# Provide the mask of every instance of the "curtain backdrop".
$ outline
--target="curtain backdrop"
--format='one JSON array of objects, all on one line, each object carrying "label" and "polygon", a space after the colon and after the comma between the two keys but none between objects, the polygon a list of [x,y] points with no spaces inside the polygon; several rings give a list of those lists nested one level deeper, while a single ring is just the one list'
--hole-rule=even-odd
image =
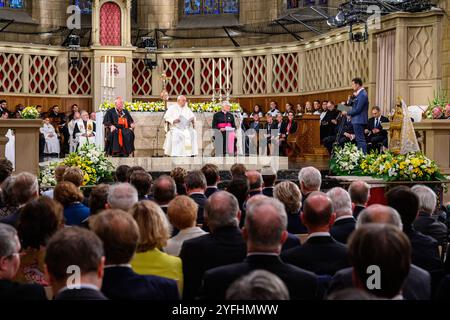
[{"label": "curtain backdrop", "polygon": [[383,32],[377,36],[377,63],[376,86],[376,104],[380,107],[382,114],[387,115],[394,107],[395,102],[394,89],[394,76],[395,68],[394,64],[395,56],[395,31]]}]

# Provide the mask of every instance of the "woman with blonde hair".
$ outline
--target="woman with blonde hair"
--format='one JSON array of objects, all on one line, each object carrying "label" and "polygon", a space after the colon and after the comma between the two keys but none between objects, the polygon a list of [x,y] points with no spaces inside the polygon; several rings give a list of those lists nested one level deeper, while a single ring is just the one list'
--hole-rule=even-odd
[{"label": "woman with blonde hair", "polygon": [[166,246],[171,233],[169,223],[162,209],[155,203],[151,201],[145,200],[137,203],[131,208],[129,212],[133,217],[138,225],[139,229],[140,237],[136,253],[131,263],[133,269],[136,273],[144,275],[155,275],[175,280],[178,285],[179,291],[182,292],[183,282],[182,262],[180,258],[168,255],[160,250]]},{"label": "woman with blonde hair", "polygon": [[299,187],[294,183],[290,181],[283,181],[276,185],[273,192],[274,198],[282,202],[285,208],[288,218],[288,222],[287,229],[289,233],[300,234],[307,233],[307,229],[302,223],[300,217],[300,213],[302,206],[302,195]]}]

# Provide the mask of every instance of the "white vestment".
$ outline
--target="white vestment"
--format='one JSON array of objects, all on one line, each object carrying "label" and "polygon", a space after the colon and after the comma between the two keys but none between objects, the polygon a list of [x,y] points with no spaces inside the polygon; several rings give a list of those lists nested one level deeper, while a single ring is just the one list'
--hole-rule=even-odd
[{"label": "white vestment", "polygon": [[9,128],[6,135],[4,135],[8,138],[8,142],[6,143],[5,150],[5,158],[12,162],[13,168],[15,168],[15,137],[13,131],[10,129]]},{"label": "white vestment", "polygon": [[[187,106],[181,107],[176,103],[169,106],[167,111],[163,119],[170,124],[170,130],[167,132],[164,144],[164,153],[169,156],[177,157],[198,155],[198,151],[197,134],[191,123],[193,118],[195,123],[195,115]],[[173,124],[179,118],[180,122]]]},{"label": "white vestment", "polygon": [[[78,119],[76,122],[76,126],[78,126],[79,132],[76,133],[76,137],[75,141],[77,144],[76,150],[77,148],[81,148],[84,144],[95,144],[96,139],[95,136],[94,125],[94,121],[89,119],[86,124],[86,128],[82,119]],[[93,135],[90,138],[89,135]]]},{"label": "white vestment", "polygon": [[69,137],[69,153],[75,152],[77,147],[77,142],[73,137],[73,133],[76,123],[79,120],[72,119],[72,120],[68,122],[67,127],[68,125]]},{"label": "white vestment", "polygon": [[44,135],[45,139],[45,144],[44,153],[49,154],[55,153],[59,154],[60,150],[60,143],[56,134],[54,127],[50,124],[48,124],[44,123],[43,127],[40,128],[40,132]]}]

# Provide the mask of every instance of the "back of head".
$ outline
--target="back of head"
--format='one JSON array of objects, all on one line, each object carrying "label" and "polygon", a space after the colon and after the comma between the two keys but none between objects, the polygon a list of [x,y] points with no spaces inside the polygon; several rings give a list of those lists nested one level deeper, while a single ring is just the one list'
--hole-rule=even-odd
[{"label": "back of head", "polygon": [[233,179],[239,177],[245,176],[246,171],[247,171],[245,166],[244,164],[236,163],[237,164],[233,164],[230,169],[230,172]]},{"label": "back of head", "polygon": [[155,201],[159,204],[167,204],[175,197],[177,193],[177,189],[176,184],[174,179],[166,175],[162,175],[155,180],[153,187],[153,196]]},{"label": "back of head", "polygon": [[11,175],[13,171],[13,167],[11,161],[10,161],[7,159],[0,159],[0,185],[4,181]]},{"label": "back of head", "polygon": [[176,229],[181,230],[192,227],[194,227],[197,219],[198,205],[194,200],[187,196],[182,195],[174,198],[168,205],[167,214],[170,222]]},{"label": "back of head", "polygon": [[17,253],[17,249],[18,245],[19,245],[17,236],[17,232],[15,228],[11,226],[6,224],[0,223],[0,258],[8,257],[12,255],[13,254]]},{"label": "back of head", "polygon": [[109,205],[111,209],[119,209],[127,211],[136,203],[138,202],[138,195],[137,191],[131,184],[127,183],[121,183],[110,186],[107,199]]},{"label": "back of head", "polygon": [[257,190],[261,190],[263,182],[261,173],[255,170],[249,170],[251,171],[247,171],[245,175],[246,175],[247,179],[248,179],[249,185],[250,190],[256,191]]},{"label": "back of head", "polygon": [[338,187],[335,187],[328,191],[327,195],[331,200],[334,212],[335,212],[337,217],[346,216],[351,216],[352,214],[352,202],[350,196],[348,192],[342,188]]},{"label": "back of head", "polygon": [[255,270],[235,281],[228,289],[226,293],[226,299],[229,300],[290,300],[289,292],[283,281],[276,275],[270,272],[263,270]]},{"label": "back of head", "polygon": [[62,282],[66,280],[70,275],[69,271],[71,266],[78,266],[82,276],[91,273],[97,273],[100,263],[101,265],[104,252],[102,242],[96,234],[86,229],[77,227],[63,228],[55,234],[49,241],[46,250],[45,262],[49,274],[55,281]]},{"label": "back of head", "polygon": [[370,195],[370,184],[369,186],[366,182],[359,180],[351,183],[349,187],[348,192],[350,196],[352,202],[357,205],[363,206],[368,202]]},{"label": "back of head", "polygon": [[12,197],[16,200],[19,205],[27,203],[37,198],[39,194],[38,180],[33,174],[26,172],[22,172],[16,176],[12,188]]},{"label": "back of head", "polygon": [[115,173],[115,180],[116,182],[121,183],[128,182],[127,179],[127,173],[130,168],[128,165],[121,165],[117,167]]},{"label": "back of head", "polygon": [[201,170],[204,175],[206,180],[207,186],[215,186],[220,179],[219,172],[219,168],[214,164],[205,164],[202,168]]},{"label": "back of head", "polygon": [[157,204],[152,201],[145,200],[137,203],[131,208],[129,212],[135,220],[138,226],[140,235],[137,252],[146,252],[154,249],[155,248],[161,249],[166,245],[170,235],[169,228],[169,224],[165,215],[161,208]]},{"label": "back of head", "polygon": [[318,227],[322,227],[330,225],[331,219],[333,215],[333,206],[331,200],[325,193],[319,192],[313,192],[305,201],[303,208],[302,217],[303,221],[308,228]]},{"label": "back of head", "polygon": [[79,187],[83,184],[84,178],[84,174],[82,170],[80,168],[76,167],[70,167],[65,169],[63,176],[63,181],[67,181],[72,182],[75,186]]},{"label": "back of head", "polygon": [[212,232],[219,228],[232,226],[237,227],[239,223],[238,218],[239,209],[239,205],[237,200],[235,196],[228,192],[224,191],[218,191],[209,197],[205,205],[205,217],[207,220],[208,226]]},{"label": "back of head", "polygon": [[198,170],[194,170],[190,172],[189,172],[185,178],[184,182],[185,180],[186,189],[188,192],[192,190],[197,189],[205,190],[207,185],[206,179],[202,171]]},{"label": "back of head", "polygon": [[64,206],[66,206],[72,204],[76,202],[80,202],[84,199],[83,195],[76,185],[75,187],[75,185],[71,182],[67,181],[63,181],[59,183],[55,186],[54,193],[54,199],[59,202]]},{"label": "back of head", "polygon": [[319,191],[321,187],[322,178],[319,170],[311,166],[310,167],[306,167],[301,169],[298,176],[299,182],[303,192]]},{"label": "back of head", "polygon": [[415,193],[417,196],[419,200],[419,210],[423,212],[425,212],[429,214],[432,214],[436,208],[437,202],[437,198],[435,192],[430,188],[424,185],[416,185],[411,188],[411,191]]},{"label": "back of head", "polygon": [[226,191],[234,195],[238,201],[241,206],[247,199],[248,197],[249,188],[249,184],[247,179],[244,175],[240,177],[234,178],[228,185],[226,188]]},{"label": "back of head", "polygon": [[283,204],[278,200],[271,198],[266,198],[251,203],[251,205],[247,206],[245,222],[245,231],[247,235],[248,246],[249,250],[260,252],[271,252],[279,250],[281,248],[283,235],[286,231],[287,225],[287,216]]},{"label": "back of head", "polygon": [[404,228],[409,228],[414,221],[418,213],[419,207],[419,200],[416,194],[407,187],[403,186],[397,186],[390,190],[386,194],[387,204],[391,207],[397,210],[401,217]]},{"label": "back of head", "polygon": [[392,225],[384,224],[367,224],[357,229],[349,238],[348,252],[350,260],[353,267],[354,277],[356,281],[355,285],[364,289],[377,296],[390,299],[398,295],[409,272],[411,261],[411,246],[408,238],[402,231]]},{"label": "back of head", "polygon": [[104,247],[106,262],[106,264],[126,264],[130,262],[137,248],[139,237],[139,230],[136,222],[130,214],[122,210],[106,210],[92,217],[89,223],[90,229],[96,233],[102,241]]},{"label": "back of head", "polygon": [[302,204],[302,195],[300,190],[298,186],[294,183],[286,180],[281,182],[275,186],[273,194],[274,197],[284,204],[285,209],[288,214],[298,214],[301,208]]},{"label": "back of head", "polygon": [[270,166],[266,166],[262,168],[261,173],[264,185],[264,187],[270,187],[274,185],[277,178],[277,174],[276,170],[272,169],[274,168]]},{"label": "back of head", "polygon": [[28,203],[24,206],[21,212],[17,228],[19,237],[21,241],[23,248],[33,248],[38,249],[42,246],[45,247],[50,237],[59,229],[64,226],[63,206],[56,201],[46,197],[43,197]]},{"label": "back of head", "polygon": [[138,172],[146,172],[146,171],[143,167],[139,166],[132,166],[127,170],[126,177],[126,182],[130,182],[130,178],[133,173]]},{"label": "back of head", "polygon": [[174,180],[176,184],[184,184],[184,181],[187,175],[187,171],[185,168],[181,167],[175,167],[170,173],[170,177]]},{"label": "back of head", "polygon": [[58,165],[55,169],[54,173],[56,182],[58,183],[64,180],[63,179],[63,178],[65,171],[68,167],[65,165]]},{"label": "back of head", "polygon": [[1,199],[3,203],[4,206],[15,207],[19,205],[17,199],[14,198],[13,188],[15,181],[16,177],[14,176],[9,176],[1,185]]},{"label": "back of head", "polygon": [[135,187],[137,191],[139,196],[145,196],[149,194],[151,189],[152,179],[151,175],[145,171],[134,171],[131,175],[129,179],[130,184],[134,186]]},{"label": "back of head", "polygon": [[102,184],[95,186],[92,190],[89,197],[89,201],[90,215],[92,216],[105,209],[108,202],[108,194],[110,186],[107,184]]},{"label": "back of head", "polygon": [[400,230],[402,230],[403,226],[401,218],[398,212],[394,209],[388,206],[378,204],[374,204],[361,211],[357,219],[356,228],[358,228],[365,224],[371,223],[388,224],[392,225],[396,227]]}]

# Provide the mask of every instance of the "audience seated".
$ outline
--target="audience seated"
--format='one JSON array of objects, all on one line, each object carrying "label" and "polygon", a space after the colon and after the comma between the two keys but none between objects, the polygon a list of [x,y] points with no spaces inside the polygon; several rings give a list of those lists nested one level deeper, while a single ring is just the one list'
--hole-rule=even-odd
[{"label": "audience seated", "polygon": [[63,207],[58,202],[46,197],[41,198],[33,201],[24,206],[20,216],[17,228],[22,247],[21,254],[21,262],[20,267],[16,275],[14,280],[20,283],[33,283],[47,286],[48,284],[45,278],[44,261],[47,243],[51,236],[64,226],[64,220]]},{"label": "audience seated", "polygon": [[107,199],[107,203],[106,207],[110,209],[120,209],[126,211],[132,208],[134,204],[138,202],[138,195],[137,191],[131,184],[127,183],[121,183],[110,186],[108,193]]},{"label": "audience seated", "polygon": [[333,225],[330,230],[331,236],[336,240],[342,243],[347,243],[348,238],[355,228],[356,221],[353,215],[352,208],[352,204],[350,196],[348,192],[342,188],[336,187],[327,192],[328,197],[331,199],[334,211],[336,215],[336,219]]},{"label": "audience seated", "polygon": [[371,111],[373,116],[368,120],[367,129],[365,129],[365,134],[368,147],[368,151],[372,150],[376,150],[380,151],[381,147],[388,148],[388,134],[387,130],[383,129],[382,123],[388,123],[389,119],[381,114],[381,110],[378,106],[374,106]]},{"label": "audience seated", "polygon": [[219,169],[215,164],[205,164],[202,168],[201,170],[205,177],[207,185],[205,192],[205,196],[208,198],[214,193],[218,191],[219,190],[217,186],[220,180]]},{"label": "audience seated", "polygon": [[153,187],[153,200],[159,205],[163,212],[167,214],[167,208],[170,201],[174,199],[177,194],[178,189],[174,179],[166,175],[162,175],[155,180]]},{"label": "audience seated", "polygon": [[247,170],[244,164],[236,163],[231,166],[230,171],[232,180],[239,177],[245,176],[245,174]]},{"label": "audience seated", "polygon": [[90,194],[89,200],[90,216],[92,216],[98,213],[103,210],[107,209],[108,199],[108,194],[110,189],[110,185],[106,184],[99,184],[93,188]]},{"label": "audience seated", "polygon": [[183,283],[182,266],[181,259],[167,254],[160,250],[166,245],[170,235],[169,224],[164,213],[155,202],[144,200],[135,204],[129,211],[135,220],[138,226],[140,236],[136,253],[131,262],[132,267],[135,272],[142,275],[155,275],[175,280],[181,292]]},{"label": "audience seated", "polygon": [[83,184],[84,178],[84,174],[82,170],[80,168],[76,167],[69,167],[64,170],[64,171],[62,179],[63,181],[67,181],[72,183],[78,188],[80,188]]},{"label": "audience seated", "polygon": [[177,194],[180,195],[186,195],[185,180],[185,179],[187,175],[187,170],[181,167],[175,167],[170,173],[170,177],[175,181]]},{"label": "audience seated", "polygon": [[184,286],[183,299],[188,300],[192,300],[197,296],[201,283],[202,278],[205,272],[212,268],[242,261],[246,255],[246,245],[239,227],[240,212],[237,199],[231,194],[225,191],[219,191],[210,196],[207,201],[205,207],[205,218],[211,233],[190,240],[184,241],[180,254],[183,264]]},{"label": "audience seated", "polygon": [[204,224],[204,208],[207,198],[205,192],[207,186],[206,179],[201,170],[195,170],[188,173],[185,179],[186,194],[195,201],[198,206],[197,220],[197,224]]},{"label": "audience seated", "polygon": [[353,215],[356,220],[360,212],[365,209],[367,203],[368,203],[370,196],[370,185],[363,181],[358,180],[351,183],[348,190],[351,200],[353,204]]},{"label": "audience seated", "polygon": [[224,299],[226,291],[235,280],[255,270],[262,269],[270,272],[276,275],[282,279],[288,288],[290,294],[290,298],[294,300],[305,299],[311,300],[317,298],[318,282],[317,277],[312,273],[281,261],[279,255],[281,251],[281,247],[287,236],[287,217],[283,205],[276,199],[267,198],[252,203],[248,208],[243,235],[247,242],[248,257],[242,262],[215,268],[207,271],[203,279],[203,285],[200,296],[203,299],[213,300]]},{"label": "audience seated", "polygon": [[249,184],[249,191],[248,193],[249,197],[262,194],[262,192],[263,182],[261,173],[255,170],[251,170],[246,172],[246,176],[248,180]]},{"label": "audience seated", "polygon": [[133,166],[129,168],[128,169],[126,175],[126,182],[130,183],[130,179],[132,174],[135,172],[146,172],[144,168],[140,166]]},{"label": "audience seated", "polygon": [[6,159],[0,159],[0,185],[9,177],[10,177],[13,171],[13,166],[10,160]]},{"label": "audience seated", "polygon": [[129,181],[129,183],[135,187],[138,193],[138,199],[139,201],[144,200],[151,200],[151,197],[149,197],[149,194],[151,190],[152,180],[152,176],[148,173],[145,171],[134,171],[131,175]]},{"label": "audience seated", "polygon": [[[431,296],[431,278],[429,273],[421,268],[411,264],[409,272],[407,277],[403,284],[402,296],[407,300],[428,300]],[[402,230],[403,226],[400,216],[396,210],[390,207],[377,204],[375,204],[362,211],[357,220],[356,229],[360,228],[362,225],[378,223],[379,224],[389,224],[395,226],[398,230]],[[336,273],[331,282],[328,292],[330,294],[346,288],[350,288],[353,286],[352,281],[352,268],[347,268],[341,270]]]},{"label": "audience seated", "polygon": [[11,215],[15,214],[18,209],[18,205],[17,201],[13,196],[13,187],[16,177],[14,176],[9,176],[1,185],[1,200],[0,217],[0,221],[5,218]]},{"label": "audience seated", "polygon": [[14,177],[11,188],[11,197],[13,200],[15,205],[18,207],[16,211],[10,214],[4,218],[0,219],[0,223],[5,223],[16,227],[19,219],[21,208],[26,204],[38,198],[39,196],[39,188],[38,181],[36,176],[30,173],[26,172],[22,172]]},{"label": "audience seated", "polygon": [[412,249],[412,262],[416,265],[430,272],[432,275],[443,271],[443,264],[440,258],[438,247],[438,242],[434,239],[419,232],[414,228],[413,223],[417,216],[419,211],[419,199],[416,194],[407,187],[403,186],[398,186],[388,191],[386,197],[388,205],[397,210],[401,217],[403,225],[403,230],[410,240]]},{"label": "audience seated", "polygon": [[265,196],[272,197],[273,197],[273,192],[275,183],[277,179],[277,172],[270,166],[266,166],[268,167],[263,167],[261,173],[263,181],[263,188],[262,192]]},{"label": "audience seated", "polygon": [[103,242],[105,257],[105,268],[102,286],[102,293],[108,298],[114,300],[177,300],[179,297],[176,281],[152,275],[140,275],[134,272],[130,265],[130,263],[137,249],[140,235],[138,226],[136,222],[130,214],[121,210],[106,210],[93,217],[90,226],[91,230],[95,232]]},{"label": "audience seated", "polygon": [[20,252],[21,246],[17,235],[17,231],[11,226],[6,224],[0,223],[0,301],[11,300],[45,300],[47,299],[45,291],[42,286],[34,284],[20,284],[13,281],[20,265]]},{"label": "audience seated", "polygon": [[333,211],[333,206],[331,200],[326,194],[319,192],[314,192],[308,198],[305,203],[301,217],[303,224],[307,227],[308,233],[307,241],[301,246],[289,250],[282,253],[281,257],[283,261],[287,262],[320,275],[334,275],[337,271],[349,266],[346,247],[332,238],[329,231],[335,220],[336,215]]},{"label": "audience seated", "polygon": [[402,286],[410,270],[411,260],[411,246],[407,236],[400,229],[388,224],[375,224],[366,224],[356,230],[349,240],[349,245],[348,250],[351,263],[353,267],[353,282],[355,287],[363,289],[376,296],[387,299],[400,300],[404,299],[402,292]]},{"label": "audience seated", "polygon": [[128,182],[127,179],[127,173],[130,168],[128,165],[119,165],[116,169],[114,177],[116,183],[123,183]]},{"label": "audience seated", "polygon": [[419,213],[415,220],[413,224],[415,230],[429,236],[433,238],[437,241],[439,245],[445,245],[448,241],[448,228],[444,223],[437,221],[437,216],[434,216],[433,213],[435,211],[437,203],[437,199],[436,195],[434,191],[428,187],[423,185],[415,185],[410,189],[415,193],[419,199]]},{"label": "audience seated", "polygon": [[235,281],[226,291],[226,300],[266,300],[270,301],[275,300],[289,300],[290,298],[288,289],[283,281],[276,275],[270,272],[263,270],[255,270]]},{"label": "audience seated", "polygon": [[90,213],[90,209],[82,203],[84,198],[82,192],[71,182],[67,181],[63,181],[56,185],[54,192],[54,199],[60,203],[64,206],[64,212],[65,224],[68,226],[80,226],[85,219],[87,219]]},{"label": "audience seated", "polygon": [[287,229],[289,233],[298,234],[302,234],[307,233],[307,229],[303,224],[300,217],[300,214],[302,206],[302,195],[300,190],[298,186],[294,183],[290,181],[283,181],[275,186],[274,191],[274,198],[280,201],[284,206],[287,216],[288,222]]},{"label": "audience seated", "polygon": [[321,176],[320,171],[313,167],[310,166],[302,168],[299,172],[298,177],[300,188],[302,195],[302,205],[309,195],[311,193],[315,191],[320,191],[322,180]]},{"label": "audience seated", "polygon": [[198,207],[194,200],[186,196],[178,196],[169,203],[167,215],[169,220],[173,227],[180,231],[178,234],[167,241],[167,246],[163,249],[167,253],[174,256],[179,256],[183,242],[206,234],[206,232],[196,226]]},{"label": "audience seated", "polygon": [[[63,229],[56,233],[50,240],[48,244],[45,259],[46,272],[54,295],[54,300],[108,300],[100,290],[104,273],[104,269],[105,259],[102,241],[93,232],[77,227]],[[80,276],[77,278],[77,282],[68,278],[73,277],[73,272],[80,272]]]}]

